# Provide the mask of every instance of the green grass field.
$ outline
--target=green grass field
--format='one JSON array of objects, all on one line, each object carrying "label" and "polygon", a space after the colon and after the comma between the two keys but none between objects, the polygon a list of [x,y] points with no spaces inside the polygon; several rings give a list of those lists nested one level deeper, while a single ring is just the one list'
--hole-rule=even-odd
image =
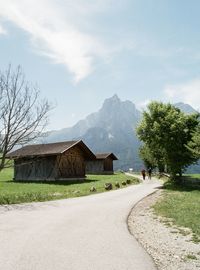
[{"label": "green grass field", "polygon": [[184,180],[189,183],[190,182],[194,182],[192,181],[196,182],[195,181],[199,183],[200,185],[200,174],[185,174],[183,177]]},{"label": "green grass field", "polygon": [[[172,219],[174,224],[183,227],[190,228],[193,232],[193,240],[199,243],[200,239],[200,187],[194,186],[175,186],[167,182],[164,187],[164,194],[163,198],[154,205],[154,209],[157,215],[158,215]],[[191,178],[200,180],[200,175],[187,175],[189,182]]]},{"label": "green grass field", "polygon": [[200,179],[200,174],[187,174],[189,175],[185,175],[190,177],[192,178],[199,179]]},{"label": "green grass field", "polygon": [[18,182],[12,181],[13,175],[13,169],[4,169],[0,174],[0,204],[10,204],[28,202],[53,200],[67,198],[82,196],[91,194],[95,194],[90,192],[90,189],[93,185],[97,191],[96,193],[105,192],[104,185],[107,181],[108,182],[112,183],[115,190],[114,183],[119,182],[121,187],[121,183],[129,178],[131,180],[131,184],[137,184],[138,180],[132,177],[127,176],[123,173],[119,173],[112,175],[87,175],[86,181],[82,183],[62,182],[33,182],[35,183],[27,182]]}]

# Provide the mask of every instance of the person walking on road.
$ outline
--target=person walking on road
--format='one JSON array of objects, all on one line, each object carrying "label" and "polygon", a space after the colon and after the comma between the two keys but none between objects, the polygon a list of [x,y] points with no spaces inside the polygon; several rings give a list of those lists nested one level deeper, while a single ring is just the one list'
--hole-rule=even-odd
[{"label": "person walking on road", "polygon": [[146,177],[146,173],[145,169],[142,169],[141,172],[143,179],[144,181]]},{"label": "person walking on road", "polygon": [[152,170],[151,168],[148,168],[148,179],[151,180]]}]

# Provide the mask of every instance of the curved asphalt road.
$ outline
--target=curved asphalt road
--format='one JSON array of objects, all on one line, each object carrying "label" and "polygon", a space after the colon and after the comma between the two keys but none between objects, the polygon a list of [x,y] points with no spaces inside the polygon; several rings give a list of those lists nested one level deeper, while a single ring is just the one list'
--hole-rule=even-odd
[{"label": "curved asphalt road", "polygon": [[147,195],[153,192],[160,184],[154,181],[147,181],[146,183],[128,187],[123,189],[84,197],[50,202],[25,204],[11,207],[7,211],[5,207],[0,207],[0,269],[5,270],[151,270],[156,269],[152,260],[149,256],[138,243],[129,233],[126,222],[129,213],[134,204]]}]

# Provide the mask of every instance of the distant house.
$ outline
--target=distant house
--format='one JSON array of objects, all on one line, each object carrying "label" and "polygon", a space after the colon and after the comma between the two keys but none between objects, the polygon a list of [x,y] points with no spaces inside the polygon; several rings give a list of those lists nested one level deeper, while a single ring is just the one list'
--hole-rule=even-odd
[{"label": "distant house", "polygon": [[113,161],[119,159],[112,153],[98,153],[97,155],[96,153],[96,158],[95,160],[87,161],[86,169],[86,173],[91,174],[113,174]]},{"label": "distant house", "polygon": [[83,179],[85,178],[86,166],[86,160],[95,160],[96,158],[90,149],[81,141],[67,141],[65,142],[42,144],[28,145],[10,153],[7,156],[7,158],[14,159],[14,180],[56,180]]}]

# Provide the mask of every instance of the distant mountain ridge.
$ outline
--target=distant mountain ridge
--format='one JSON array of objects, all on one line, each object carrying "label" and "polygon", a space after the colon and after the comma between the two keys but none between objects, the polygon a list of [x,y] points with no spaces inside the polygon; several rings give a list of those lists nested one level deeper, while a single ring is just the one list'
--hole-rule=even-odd
[{"label": "distant mountain ridge", "polygon": [[193,113],[197,113],[197,112],[191,105],[183,103],[184,102],[178,102],[180,103],[175,103],[174,106],[178,108],[182,111],[186,113],[190,113],[188,114]]},{"label": "distant mountain ridge", "polygon": [[[74,126],[56,131],[52,131],[44,140],[47,142],[57,142],[61,141],[82,139],[90,147],[93,152],[112,152],[117,156],[119,160],[115,162],[115,169],[120,169],[125,170],[132,168],[135,170],[140,170],[143,165],[138,155],[138,150],[140,143],[136,134],[136,128],[142,118],[142,114],[131,101],[121,101],[117,95],[114,96],[105,100],[100,110],[87,116],[86,118],[77,122]],[[187,113],[196,112],[190,105],[182,103],[178,103],[174,105]]]},{"label": "distant mountain ridge", "polygon": [[126,169],[130,167],[139,168],[141,165],[141,161],[138,157],[138,152],[139,142],[135,133],[135,129],[141,118],[141,113],[131,101],[121,101],[116,94],[114,96],[104,101],[103,105],[99,111],[91,114],[84,119],[79,121],[73,127],[51,132],[45,140],[48,142],[62,141],[74,139],[81,139],[95,152],[114,152],[119,159],[115,164],[115,168]]}]

